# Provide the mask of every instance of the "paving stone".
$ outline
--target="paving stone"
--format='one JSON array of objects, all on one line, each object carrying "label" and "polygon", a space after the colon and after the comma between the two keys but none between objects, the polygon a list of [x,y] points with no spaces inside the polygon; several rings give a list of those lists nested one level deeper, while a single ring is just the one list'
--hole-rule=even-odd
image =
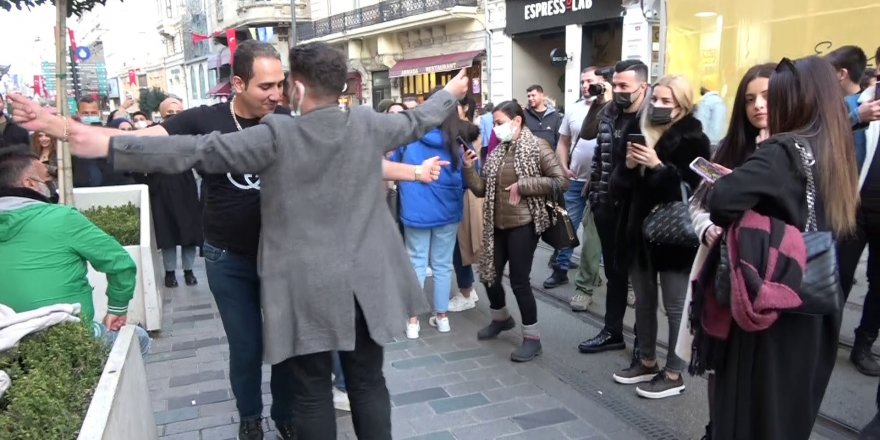
[{"label": "paving stone", "polygon": [[544,394],[542,390],[531,384],[524,384],[510,387],[506,387],[488,391],[483,394],[492,402],[497,402],[509,400],[517,398],[527,397]]},{"label": "paving stone", "polygon": [[600,434],[595,427],[584,421],[579,419],[555,426],[571,440],[588,438],[595,435]]},{"label": "paving stone", "polygon": [[490,403],[481,393],[476,393],[467,395],[445,399],[431,401],[429,404],[437,414],[442,414],[452,412],[484,405]]},{"label": "paving stone", "polygon": [[493,439],[508,434],[512,434],[521,432],[521,428],[508,419],[502,419],[481,424],[457,428],[451,431],[457,440],[480,440]]},{"label": "paving stone", "polygon": [[553,398],[545,394],[541,395],[532,396],[521,400],[521,403],[533,410],[542,410],[556,408],[560,406],[559,400]]},{"label": "paving stone", "polygon": [[474,381],[469,381],[446,386],[444,388],[450,396],[460,396],[477,392],[481,392],[503,387],[500,383],[493,379],[488,380]]},{"label": "paving stone", "polygon": [[168,399],[168,410],[183,408],[205,404],[220,402],[228,400],[231,398],[229,391],[224,389],[225,390],[218,390],[203,392],[197,394]]},{"label": "paving stone", "polygon": [[446,414],[426,414],[426,416],[419,418],[413,418],[407,421],[413,428],[417,436],[434,432],[467,426],[477,422],[466,413],[448,413]]},{"label": "paving stone", "polygon": [[530,430],[540,427],[558,424],[578,419],[577,417],[569,411],[563,408],[557,408],[513,417],[512,420],[520,426],[524,430]]},{"label": "paving stone", "polygon": [[213,439],[233,439],[237,438],[239,424],[228,424],[230,425],[220,426],[200,430],[202,440]]},{"label": "paving stone", "polygon": [[218,345],[221,343],[219,337],[211,337],[213,338],[198,339],[190,341],[175,343],[172,346],[172,351],[184,350],[191,349],[195,349],[212,346]]},{"label": "paving stone", "polygon": [[211,320],[215,318],[215,313],[204,313],[206,314],[201,314],[184,316],[171,319],[175,326],[182,324],[193,323],[196,321]]},{"label": "paving stone", "polygon": [[413,341],[407,340],[396,342],[386,344],[384,348],[386,353],[391,352],[411,349],[424,344],[418,340]]},{"label": "paving stone", "polygon": [[173,434],[193,431],[197,431],[208,428],[228,425],[232,423],[232,418],[227,415],[225,416],[218,416],[200,417],[200,418],[172,423],[165,426],[165,430],[166,434]]},{"label": "paving stone", "polygon": [[517,401],[509,402],[503,402],[470,409],[468,413],[479,421],[490,421],[528,413],[532,411],[531,409]]},{"label": "paving stone", "polygon": [[425,402],[438,399],[448,398],[449,396],[446,391],[439,387],[425,389],[399,394],[391,396],[391,401],[394,406],[402,406],[417,403]]},{"label": "paving stone", "polygon": [[450,362],[440,365],[435,365],[424,368],[428,374],[435,376],[444,375],[453,372],[463,373],[468,371],[477,369],[480,367],[475,360],[469,359],[465,360]]},{"label": "paving stone", "polygon": [[392,407],[392,423],[396,423],[396,421],[405,422],[410,419],[425,417],[427,415],[433,414],[433,409],[429,406],[427,402],[418,403],[402,406],[396,406]]},{"label": "paving stone", "polygon": [[404,440],[456,440],[452,433],[448,431],[442,431],[440,432],[436,432],[420,436],[414,437],[410,437]]},{"label": "paving stone", "polygon": [[146,364],[153,364],[161,362],[181,359],[188,358],[192,358],[196,356],[195,350],[182,350],[180,351],[172,351],[163,353],[151,354],[147,357]]},{"label": "paving stone", "polygon": [[176,422],[195,419],[199,417],[199,412],[198,408],[191,407],[189,408],[184,408],[167,411],[158,412],[154,414],[155,420],[157,425],[163,425]]},{"label": "paving stone", "polygon": [[160,437],[160,440],[202,440],[198,431],[189,432]]},{"label": "paving stone", "polygon": [[399,351],[385,352],[384,354],[384,358],[386,362],[393,362],[397,361],[411,358],[410,353],[406,350],[397,350]]},{"label": "paving stone", "polygon": [[214,306],[210,302],[205,304],[198,304],[179,307],[173,307],[174,312],[188,312],[200,310],[210,309]]},{"label": "paving stone", "polygon": [[233,414],[237,419],[237,408],[235,399],[209,404],[205,404],[198,407],[200,416],[220,415],[227,414]]},{"label": "paving stone", "polygon": [[225,379],[225,372],[222,370],[209,370],[191,374],[173,377],[170,380],[170,387],[176,387],[210,381],[212,380]]},{"label": "paving stone", "polygon": [[462,375],[455,373],[451,373],[440,376],[431,376],[408,381],[407,383],[411,386],[411,389],[415,390],[427,388],[434,386],[444,386],[457,384],[463,381]]},{"label": "paving stone", "polygon": [[226,379],[219,379],[206,382],[198,383],[197,386],[199,392],[211,391],[221,389],[227,389],[230,391],[230,395],[232,395],[230,382]]},{"label": "paving stone", "polygon": [[569,440],[567,436],[555,427],[545,427],[532,430],[527,432],[499,437],[498,440],[532,440],[536,439],[545,440]]},{"label": "paving stone", "polygon": [[391,363],[392,366],[397,369],[410,369],[434,366],[446,363],[440,356],[435,355],[431,355],[396,361]]},{"label": "paving stone", "polygon": [[441,357],[448,362],[459,361],[465,359],[469,359],[485,357],[494,355],[488,349],[480,348],[466,350],[458,351],[442,354]]}]

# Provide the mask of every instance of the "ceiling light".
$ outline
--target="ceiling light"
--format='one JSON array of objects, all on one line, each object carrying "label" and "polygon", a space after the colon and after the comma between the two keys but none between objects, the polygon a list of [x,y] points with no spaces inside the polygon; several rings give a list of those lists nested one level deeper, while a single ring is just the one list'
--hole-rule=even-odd
[{"label": "ceiling light", "polygon": [[695,17],[703,18],[707,18],[716,16],[719,15],[715,12],[703,11],[705,12],[696,12]]}]

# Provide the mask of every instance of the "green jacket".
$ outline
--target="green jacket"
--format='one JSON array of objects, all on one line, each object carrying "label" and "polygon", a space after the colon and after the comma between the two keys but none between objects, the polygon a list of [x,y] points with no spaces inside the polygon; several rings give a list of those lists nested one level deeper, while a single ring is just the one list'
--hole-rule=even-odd
[{"label": "green jacket", "polygon": [[125,249],[113,238],[105,233],[72,207],[52,204],[25,197],[6,196],[0,198],[0,302],[20,313],[45,306],[62,303],[80,303],[82,310],[82,317],[85,322],[93,322],[95,313],[92,298],[93,289],[87,278],[87,261],[97,270],[107,275],[108,312],[117,315],[125,315],[136,284],[136,265]]}]

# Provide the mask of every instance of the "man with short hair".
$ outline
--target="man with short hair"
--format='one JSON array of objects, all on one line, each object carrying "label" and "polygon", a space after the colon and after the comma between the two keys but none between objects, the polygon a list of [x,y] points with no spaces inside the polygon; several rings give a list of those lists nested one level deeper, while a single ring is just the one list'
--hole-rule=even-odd
[{"label": "man with short hair", "polygon": [[[623,321],[627,305],[628,266],[623,255],[628,244],[617,226],[624,206],[629,204],[626,193],[615,190],[613,196],[609,183],[610,177],[617,167],[625,166],[628,134],[641,134],[640,115],[647,102],[648,89],[648,67],[639,60],[625,60],[616,64],[612,80],[613,88],[613,104],[605,108],[600,117],[596,151],[593,157],[589,187],[589,200],[600,239],[607,281],[606,296],[606,310],[604,327],[596,336],[581,343],[578,350],[582,353],[596,353],[609,350],[625,350],[623,335]],[[635,347],[632,354],[637,364],[641,364],[638,360]]]},{"label": "man with short hair", "polygon": [[[80,304],[82,321],[90,323],[96,337],[103,337],[112,342],[120,328],[126,324],[128,305],[134,294],[137,268],[129,253],[113,238],[92,223],[73,207],[51,203],[50,177],[46,167],[33,153],[11,153],[0,156],[0,262],[0,303],[9,306],[18,313],[56,304]],[[87,277],[87,262],[98,271],[107,274],[108,312],[100,322],[94,322],[94,309],[92,288]],[[136,331],[143,355],[149,352],[150,339],[146,332],[139,327]]]},{"label": "man with short hair", "polygon": [[0,94],[0,138],[2,138],[2,143],[7,147],[15,145],[31,145],[30,136],[27,130],[21,127],[9,118],[6,114],[6,103],[2,94]]},{"label": "man with short hair", "polygon": [[493,102],[487,102],[482,109],[482,114],[479,118],[479,126],[482,138],[482,150],[486,150],[489,145],[494,126],[494,118],[493,114],[494,106]]},{"label": "man with short hair", "polygon": [[132,114],[132,120],[134,124],[135,129],[138,130],[148,128],[152,122],[150,118],[147,114],[142,111],[137,111]]},{"label": "man with short hair", "polygon": [[164,121],[175,115],[183,111],[183,105],[179,99],[174,97],[168,97],[160,103],[159,108],[160,115]]},{"label": "man with short hair", "polygon": [[[104,182],[104,176],[103,161],[92,159],[72,157],[73,187],[95,187],[102,186]],[[101,126],[101,111],[98,102],[90,97],[86,96],[79,99],[77,110],[76,118],[85,124],[95,126]]]},{"label": "man with short hair", "polygon": [[542,86],[536,84],[527,88],[527,95],[528,105],[525,111],[526,121],[526,125],[534,135],[545,140],[555,149],[559,140],[559,130],[562,124],[562,115],[558,112],[552,106],[548,106]]},{"label": "man with short hair", "polygon": [[704,87],[700,87],[700,93],[702,97],[696,108],[694,115],[703,124],[703,130],[709,139],[713,149],[720,143],[726,133],[727,106],[722,97],[716,92]]},{"label": "man with short hair", "polygon": [[[592,106],[602,106],[611,99],[611,70],[606,70],[607,79],[601,75],[597,67],[588,67],[581,73],[581,83],[582,99],[576,102],[564,116],[559,131],[559,143],[556,150],[560,163],[570,180],[569,187],[565,194],[565,205],[576,231],[587,215],[587,188],[596,140],[585,140],[581,134],[581,130]],[[583,246],[591,251],[587,260],[581,260],[582,270],[585,275],[570,302],[571,308],[576,311],[585,311],[592,302],[593,287],[600,285],[599,266],[601,247],[593,222],[589,221],[585,227]],[[567,271],[573,268],[571,259],[574,249],[563,249],[554,254],[556,258],[551,260],[552,274],[543,284],[545,288],[550,289],[569,283]]]}]

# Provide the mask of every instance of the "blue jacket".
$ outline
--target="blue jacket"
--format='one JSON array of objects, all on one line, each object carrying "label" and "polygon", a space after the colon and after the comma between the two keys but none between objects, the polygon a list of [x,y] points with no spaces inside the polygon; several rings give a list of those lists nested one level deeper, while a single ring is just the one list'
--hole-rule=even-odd
[{"label": "blue jacket", "polygon": [[867,144],[865,129],[866,125],[861,122],[858,112],[860,92],[856,94],[847,96],[845,99],[851,122],[853,126],[857,164],[860,171],[864,164],[866,156]]},{"label": "blue jacket", "polygon": [[[418,182],[400,182],[401,207],[400,212],[401,222],[407,227],[425,229],[460,223],[463,211],[464,186],[461,168],[456,169],[452,164],[442,168],[439,180],[430,184]],[[419,165],[425,160],[435,156],[454,163],[446,145],[442,131],[438,128],[429,132],[421,139],[397,150],[389,160],[415,165]],[[460,164],[460,158],[456,158]]]}]

